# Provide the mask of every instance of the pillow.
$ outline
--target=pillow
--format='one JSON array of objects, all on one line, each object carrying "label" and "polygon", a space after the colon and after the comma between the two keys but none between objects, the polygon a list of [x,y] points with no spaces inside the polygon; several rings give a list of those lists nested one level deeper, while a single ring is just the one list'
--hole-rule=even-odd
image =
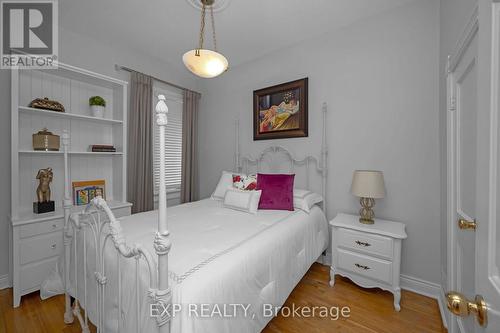
[{"label": "pillow", "polygon": [[291,175],[287,174],[257,174],[257,189],[262,191],[258,209],[287,210],[292,211],[294,210],[293,199],[294,174]]},{"label": "pillow", "polygon": [[[233,174],[232,172],[223,171],[216,188],[211,197],[213,199],[218,200],[222,200],[224,199],[226,190],[233,187]],[[234,174],[235,175],[239,175],[243,176],[245,175],[239,174]]]},{"label": "pillow", "polygon": [[302,210],[309,213],[311,208],[315,205],[320,203],[323,201],[323,197],[321,195],[311,191],[300,189],[294,189],[293,195],[293,199],[294,207]]},{"label": "pillow", "polygon": [[248,176],[243,175],[233,174],[232,179],[233,183],[233,187],[238,189],[241,190],[251,191],[256,189],[257,179],[256,180],[256,175],[246,175]]},{"label": "pillow", "polygon": [[231,188],[226,191],[223,203],[224,207],[254,214],[257,213],[259,203],[262,192],[257,190],[253,191],[245,191]]}]

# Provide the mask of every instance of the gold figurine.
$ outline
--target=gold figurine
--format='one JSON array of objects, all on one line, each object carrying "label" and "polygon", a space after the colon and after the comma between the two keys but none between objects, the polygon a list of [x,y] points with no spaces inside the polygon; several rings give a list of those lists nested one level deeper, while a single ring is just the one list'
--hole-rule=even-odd
[{"label": "gold figurine", "polygon": [[51,201],[51,193],[50,184],[53,179],[53,175],[52,168],[49,167],[44,169],[40,169],[36,177],[40,181],[36,191],[37,198],[38,202],[33,202],[33,209],[35,213],[44,213],[54,211],[55,209],[54,201]]}]

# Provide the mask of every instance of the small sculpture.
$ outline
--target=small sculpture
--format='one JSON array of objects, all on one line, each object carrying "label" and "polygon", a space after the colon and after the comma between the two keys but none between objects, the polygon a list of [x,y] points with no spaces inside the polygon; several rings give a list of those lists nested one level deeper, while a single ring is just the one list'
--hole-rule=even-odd
[{"label": "small sculpture", "polygon": [[54,201],[50,201],[51,193],[50,184],[53,179],[53,173],[51,167],[44,169],[40,169],[36,177],[40,181],[36,191],[37,197],[38,202],[33,202],[33,208],[35,214],[44,213],[54,211],[55,209]]},{"label": "small sculpture", "polygon": [[57,101],[51,100],[50,100],[46,97],[42,98],[37,98],[30,102],[29,107],[30,107],[47,110],[59,112],[65,112],[65,109],[63,105]]}]

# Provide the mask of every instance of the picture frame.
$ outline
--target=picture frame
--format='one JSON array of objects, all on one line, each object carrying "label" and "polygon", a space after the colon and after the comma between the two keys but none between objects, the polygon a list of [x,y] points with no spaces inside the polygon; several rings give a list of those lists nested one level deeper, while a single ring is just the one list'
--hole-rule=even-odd
[{"label": "picture frame", "polygon": [[77,206],[85,205],[89,204],[91,200],[95,197],[99,195],[106,199],[105,184],[105,180],[92,180],[90,181],[78,181],[72,182],[73,204]]},{"label": "picture frame", "polygon": [[254,140],[280,139],[302,137],[308,137],[308,77],[297,80],[253,91],[253,109],[254,131]]}]

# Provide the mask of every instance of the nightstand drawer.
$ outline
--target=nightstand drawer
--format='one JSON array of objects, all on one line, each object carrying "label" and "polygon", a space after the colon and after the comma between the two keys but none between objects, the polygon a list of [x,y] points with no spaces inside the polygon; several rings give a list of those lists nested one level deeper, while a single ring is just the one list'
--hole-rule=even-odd
[{"label": "nightstand drawer", "polygon": [[351,249],[373,255],[384,257],[388,259],[393,259],[393,242],[392,238],[357,231],[343,228],[339,228],[336,235],[338,244],[340,246],[347,249]]},{"label": "nightstand drawer", "polygon": [[392,283],[392,262],[370,257],[352,252],[339,249],[337,252],[338,257],[337,259],[338,267],[344,270],[350,271],[367,278],[381,281],[390,284]]},{"label": "nightstand drawer", "polygon": [[20,247],[19,251],[20,255],[20,264],[23,265],[30,262],[34,262],[38,261],[42,259],[48,258],[59,255],[61,253],[63,240],[62,241],[63,236],[62,232],[55,232],[57,233],[52,233],[35,237],[22,239],[20,242]]},{"label": "nightstand drawer", "polygon": [[25,238],[33,236],[52,232],[62,230],[64,226],[64,219],[56,219],[52,220],[24,225],[19,227],[19,232],[20,238]]}]

